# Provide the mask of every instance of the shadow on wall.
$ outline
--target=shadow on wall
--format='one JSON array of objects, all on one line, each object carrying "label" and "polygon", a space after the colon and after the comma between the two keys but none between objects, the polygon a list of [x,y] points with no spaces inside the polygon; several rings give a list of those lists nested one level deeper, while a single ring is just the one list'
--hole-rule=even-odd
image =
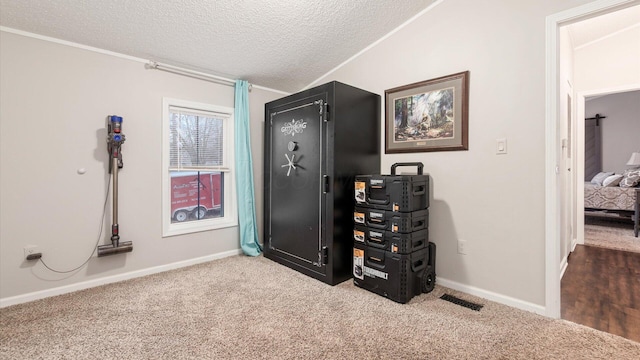
[{"label": "shadow on wall", "polygon": [[[127,262],[127,258],[133,256],[133,252],[126,254],[120,254],[98,258],[96,254],[94,254],[92,259],[89,262],[87,266],[86,275],[89,276],[103,273],[108,271],[112,271],[119,268],[124,268]],[[140,252],[141,251],[138,247],[134,247],[134,251]],[[133,239],[124,239],[121,241],[130,241]],[[135,245],[139,245],[138,244],[134,242]]]},{"label": "shadow on wall", "polygon": [[96,130],[96,147],[94,151],[94,158],[98,161],[103,163],[105,168],[104,167],[105,175],[109,170],[109,155],[107,145],[108,131],[106,121],[105,123],[105,127]]},{"label": "shadow on wall", "polygon": [[430,199],[429,216],[429,241],[436,244],[436,281],[441,276],[445,279],[462,283],[467,283],[468,277],[466,272],[465,259],[465,255],[458,254],[458,237],[454,221],[451,210],[447,202],[433,198],[434,181],[430,175],[429,188]]}]

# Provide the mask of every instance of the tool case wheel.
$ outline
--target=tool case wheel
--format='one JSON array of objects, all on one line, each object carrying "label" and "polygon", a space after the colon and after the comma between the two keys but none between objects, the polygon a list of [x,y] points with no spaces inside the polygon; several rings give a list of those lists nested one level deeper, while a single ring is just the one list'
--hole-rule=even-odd
[{"label": "tool case wheel", "polygon": [[422,292],[424,293],[428,293],[432,291],[434,289],[435,285],[435,272],[432,266],[428,265],[425,270],[423,274],[422,281]]}]

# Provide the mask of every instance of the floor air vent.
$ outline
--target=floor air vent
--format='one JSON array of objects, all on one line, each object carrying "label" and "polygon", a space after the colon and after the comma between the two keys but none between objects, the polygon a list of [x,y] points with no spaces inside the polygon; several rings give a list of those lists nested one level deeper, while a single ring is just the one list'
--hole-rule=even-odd
[{"label": "floor air vent", "polygon": [[448,294],[443,294],[440,298],[446,301],[471,309],[475,311],[480,311],[480,309],[484,306],[482,305],[470,302]]}]

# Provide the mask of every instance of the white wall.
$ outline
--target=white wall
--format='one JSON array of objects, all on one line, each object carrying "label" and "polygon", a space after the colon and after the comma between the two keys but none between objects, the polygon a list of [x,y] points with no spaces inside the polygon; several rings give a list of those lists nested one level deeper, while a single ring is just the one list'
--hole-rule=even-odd
[{"label": "white wall", "polygon": [[633,28],[576,50],[574,54],[574,70],[575,84],[574,89],[576,93],[603,90],[634,84],[640,84],[640,25]]},{"label": "white wall", "polygon": [[[234,91],[232,87],[144,68],[141,62],[0,31],[0,198],[0,299],[56,288],[237,250],[239,246],[237,227],[163,238],[161,222],[161,142],[162,96],[234,107]],[[71,274],[61,275],[46,270],[40,263],[23,261],[23,247],[30,244],[39,246],[48,265],[64,271],[79,266],[93,251],[97,240],[107,182],[106,115],[123,116],[123,130],[127,138],[122,150],[124,165],[119,177],[119,221],[122,241],[133,241],[134,251],[129,254],[90,259],[88,265]],[[264,103],[283,95],[254,87],[250,95],[252,140],[258,197],[258,219],[262,219],[261,207],[262,141]],[[111,206],[109,202],[101,243],[107,243],[110,236],[110,218]],[[79,168],[87,169],[84,175],[76,173]]]},{"label": "white wall", "polygon": [[632,91],[628,92],[618,93],[596,98],[585,102],[585,111],[586,117],[594,117],[596,113],[607,117],[601,121],[603,169],[605,171],[613,171],[617,173],[621,173],[629,167],[626,164],[630,157],[632,152],[640,152],[640,91]]},{"label": "white wall", "polygon": [[[609,93],[621,88],[627,88],[640,89],[640,32],[640,26],[636,26],[577,49],[574,53],[574,73],[575,83],[574,90],[576,94],[586,93],[590,95],[595,95],[599,93]],[[638,92],[620,96],[617,100],[607,100],[611,95],[585,102],[585,117],[591,117],[598,113],[607,116],[613,113],[614,119],[608,118],[602,121],[603,129],[603,147],[603,170],[621,172],[626,168],[625,164],[630,156],[631,151],[638,151],[640,147],[639,135],[640,117],[638,117]],[[619,119],[631,117],[627,123],[621,123]],[[605,105],[605,101],[612,101],[611,105]],[[629,108],[628,114],[623,108]]]},{"label": "white wall", "polygon": [[[385,89],[442,76],[466,70],[470,73],[469,151],[383,155],[382,171],[388,174],[391,163],[403,161],[421,161],[432,178],[432,199],[430,213],[430,239],[438,245],[437,274],[439,279],[485,294],[491,294],[503,301],[538,310],[545,305],[545,125],[545,17],[589,2],[573,0],[553,1],[480,1],[446,0],[402,29],[319,81],[337,80],[384,95]],[[496,155],[497,138],[508,138],[508,155]],[[457,254],[457,239],[467,240],[468,255]]]}]

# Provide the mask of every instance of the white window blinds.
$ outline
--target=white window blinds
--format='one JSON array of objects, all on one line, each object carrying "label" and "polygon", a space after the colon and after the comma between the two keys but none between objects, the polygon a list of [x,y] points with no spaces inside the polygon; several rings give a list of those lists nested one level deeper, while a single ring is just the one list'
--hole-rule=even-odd
[{"label": "white window blinds", "polygon": [[170,159],[169,170],[206,170],[229,171],[224,152],[224,127],[228,125],[229,114],[196,110],[172,106],[169,109],[170,128],[169,141]]}]

